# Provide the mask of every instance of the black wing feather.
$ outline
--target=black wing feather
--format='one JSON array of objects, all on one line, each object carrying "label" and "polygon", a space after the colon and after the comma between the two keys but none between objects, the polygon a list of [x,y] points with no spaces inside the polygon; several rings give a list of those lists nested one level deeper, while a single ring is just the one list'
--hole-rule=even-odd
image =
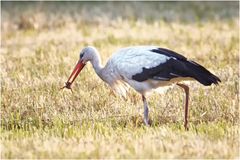
[{"label": "black wing feather", "polygon": [[176,58],[180,60],[186,60],[188,59],[180,54],[168,49],[162,48],[156,48],[158,49],[153,49],[150,51],[157,53],[170,57],[172,57]]},{"label": "black wing feather", "polygon": [[133,75],[132,78],[133,79],[137,81],[142,82],[148,79],[152,79],[156,80],[167,81],[171,80],[172,78],[183,77],[190,77],[195,79],[204,85],[218,84],[218,82],[221,82],[219,78],[211,73],[205,68],[196,62],[187,60],[187,58],[173,51],[166,49],[162,48],[158,48],[156,49],[152,49],[151,51],[155,53],[161,54],[169,57],[171,59],[169,59],[164,63],[162,63],[155,67],[151,68],[147,68],[143,67],[143,71],[140,73]]}]

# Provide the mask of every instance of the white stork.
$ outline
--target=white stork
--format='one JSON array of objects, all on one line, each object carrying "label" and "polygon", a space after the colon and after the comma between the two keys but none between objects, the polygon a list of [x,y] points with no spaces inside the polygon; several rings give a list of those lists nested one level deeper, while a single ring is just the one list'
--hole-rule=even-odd
[{"label": "white stork", "polygon": [[126,95],[127,87],[125,87],[129,85],[142,95],[142,99],[144,107],[144,122],[148,127],[149,125],[148,111],[149,112],[146,96],[147,93],[159,87],[175,84],[184,89],[186,95],[185,106],[184,122],[184,126],[187,131],[188,127],[188,110],[189,88],[188,86],[178,82],[185,80],[196,80],[202,84],[206,86],[213,84],[217,84],[221,82],[219,78],[211,73],[201,65],[193,61],[189,60],[183,56],[171,50],[154,46],[138,46],[125,48],[121,49],[114,54],[109,60],[105,66],[103,67],[101,63],[100,55],[96,48],[89,46],[80,51],[80,58],[76,66],[70,76],[66,84],[63,88],[71,89],[71,85],[80,72],[89,60],[95,71],[100,78],[108,84],[115,91],[125,96]]}]

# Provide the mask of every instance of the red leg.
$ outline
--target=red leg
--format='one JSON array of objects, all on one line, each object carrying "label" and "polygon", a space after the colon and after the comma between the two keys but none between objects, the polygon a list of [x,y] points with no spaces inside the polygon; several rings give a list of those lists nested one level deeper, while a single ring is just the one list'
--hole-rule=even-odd
[{"label": "red leg", "polygon": [[184,89],[186,96],[185,103],[185,107],[184,122],[184,126],[185,130],[186,130],[190,129],[188,127],[188,109],[189,95],[189,87],[187,85],[181,84],[178,83],[177,85]]},{"label": "red leg", "polygon": [[146,99],[144,95],[142,95],[142,98],[144,106],[144,122],[146,126],[149,126],[149,122],[148,111],[149,113],[148,105]]}]

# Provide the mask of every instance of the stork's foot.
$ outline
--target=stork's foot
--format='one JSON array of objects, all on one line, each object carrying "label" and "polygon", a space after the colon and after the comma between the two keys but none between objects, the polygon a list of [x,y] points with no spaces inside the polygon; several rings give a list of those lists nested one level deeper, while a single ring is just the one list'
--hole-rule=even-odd
[{"label": "stork's foot", "polygon": [[189,129],[188,125],[186,124],[184,124],[185,131],[188,131]]},{"label": "stork's foot", "polygon": [[146,120],[144,117],[144,123],[146,127],[150,127],[149,120]]},{"label": "stork's foot", "polygon": [[187,132],[189,130],[188,125],[188,108],[189,94],[189,87],[188,86],[183,84],[177,83],[177,85],[183,89],[184,89],[186,96],[185,103],[185,107],[184,111],[185,109],[184,116],[184,127]]},{"label": "stork's foot", "polygon": [[144,121],[145,125],[149,127],[150,126],[149,123],[149,119],[148,115],[149,111],[148,106],[146,99],[144,95],[142,95],[142,98],[144,106]]},{"label": "stork's foot", "polygon": [[144,122],[147,127],[151,126],[150,125],[149,123],[148,112],[148,107],[147,107],[145,108],[144,109]]}]

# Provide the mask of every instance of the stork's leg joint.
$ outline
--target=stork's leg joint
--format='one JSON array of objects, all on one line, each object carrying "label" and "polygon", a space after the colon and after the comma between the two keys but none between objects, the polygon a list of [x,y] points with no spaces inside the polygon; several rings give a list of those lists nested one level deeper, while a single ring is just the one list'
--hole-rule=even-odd
[{"label": "stork's leg joint", "polygon": [[177,85],[184,89],[186,97],[185,102],[185,107],[184,111],[185,109],[184,113],[185,111],[184,116],[184,126],[185,130],[186,130],[190,129],[188,127],[188,106],[189,102],[188,104],[189,100],[189,87],[186,85],[177,83]]},{"label": "stork's leg joint", "polygon": [[142,98],[144,106],[144,122],[146,126],[149,126],[149,119],[148,115],[149,111],[148,106],[146,99],[144,95],[142,95]]}]

